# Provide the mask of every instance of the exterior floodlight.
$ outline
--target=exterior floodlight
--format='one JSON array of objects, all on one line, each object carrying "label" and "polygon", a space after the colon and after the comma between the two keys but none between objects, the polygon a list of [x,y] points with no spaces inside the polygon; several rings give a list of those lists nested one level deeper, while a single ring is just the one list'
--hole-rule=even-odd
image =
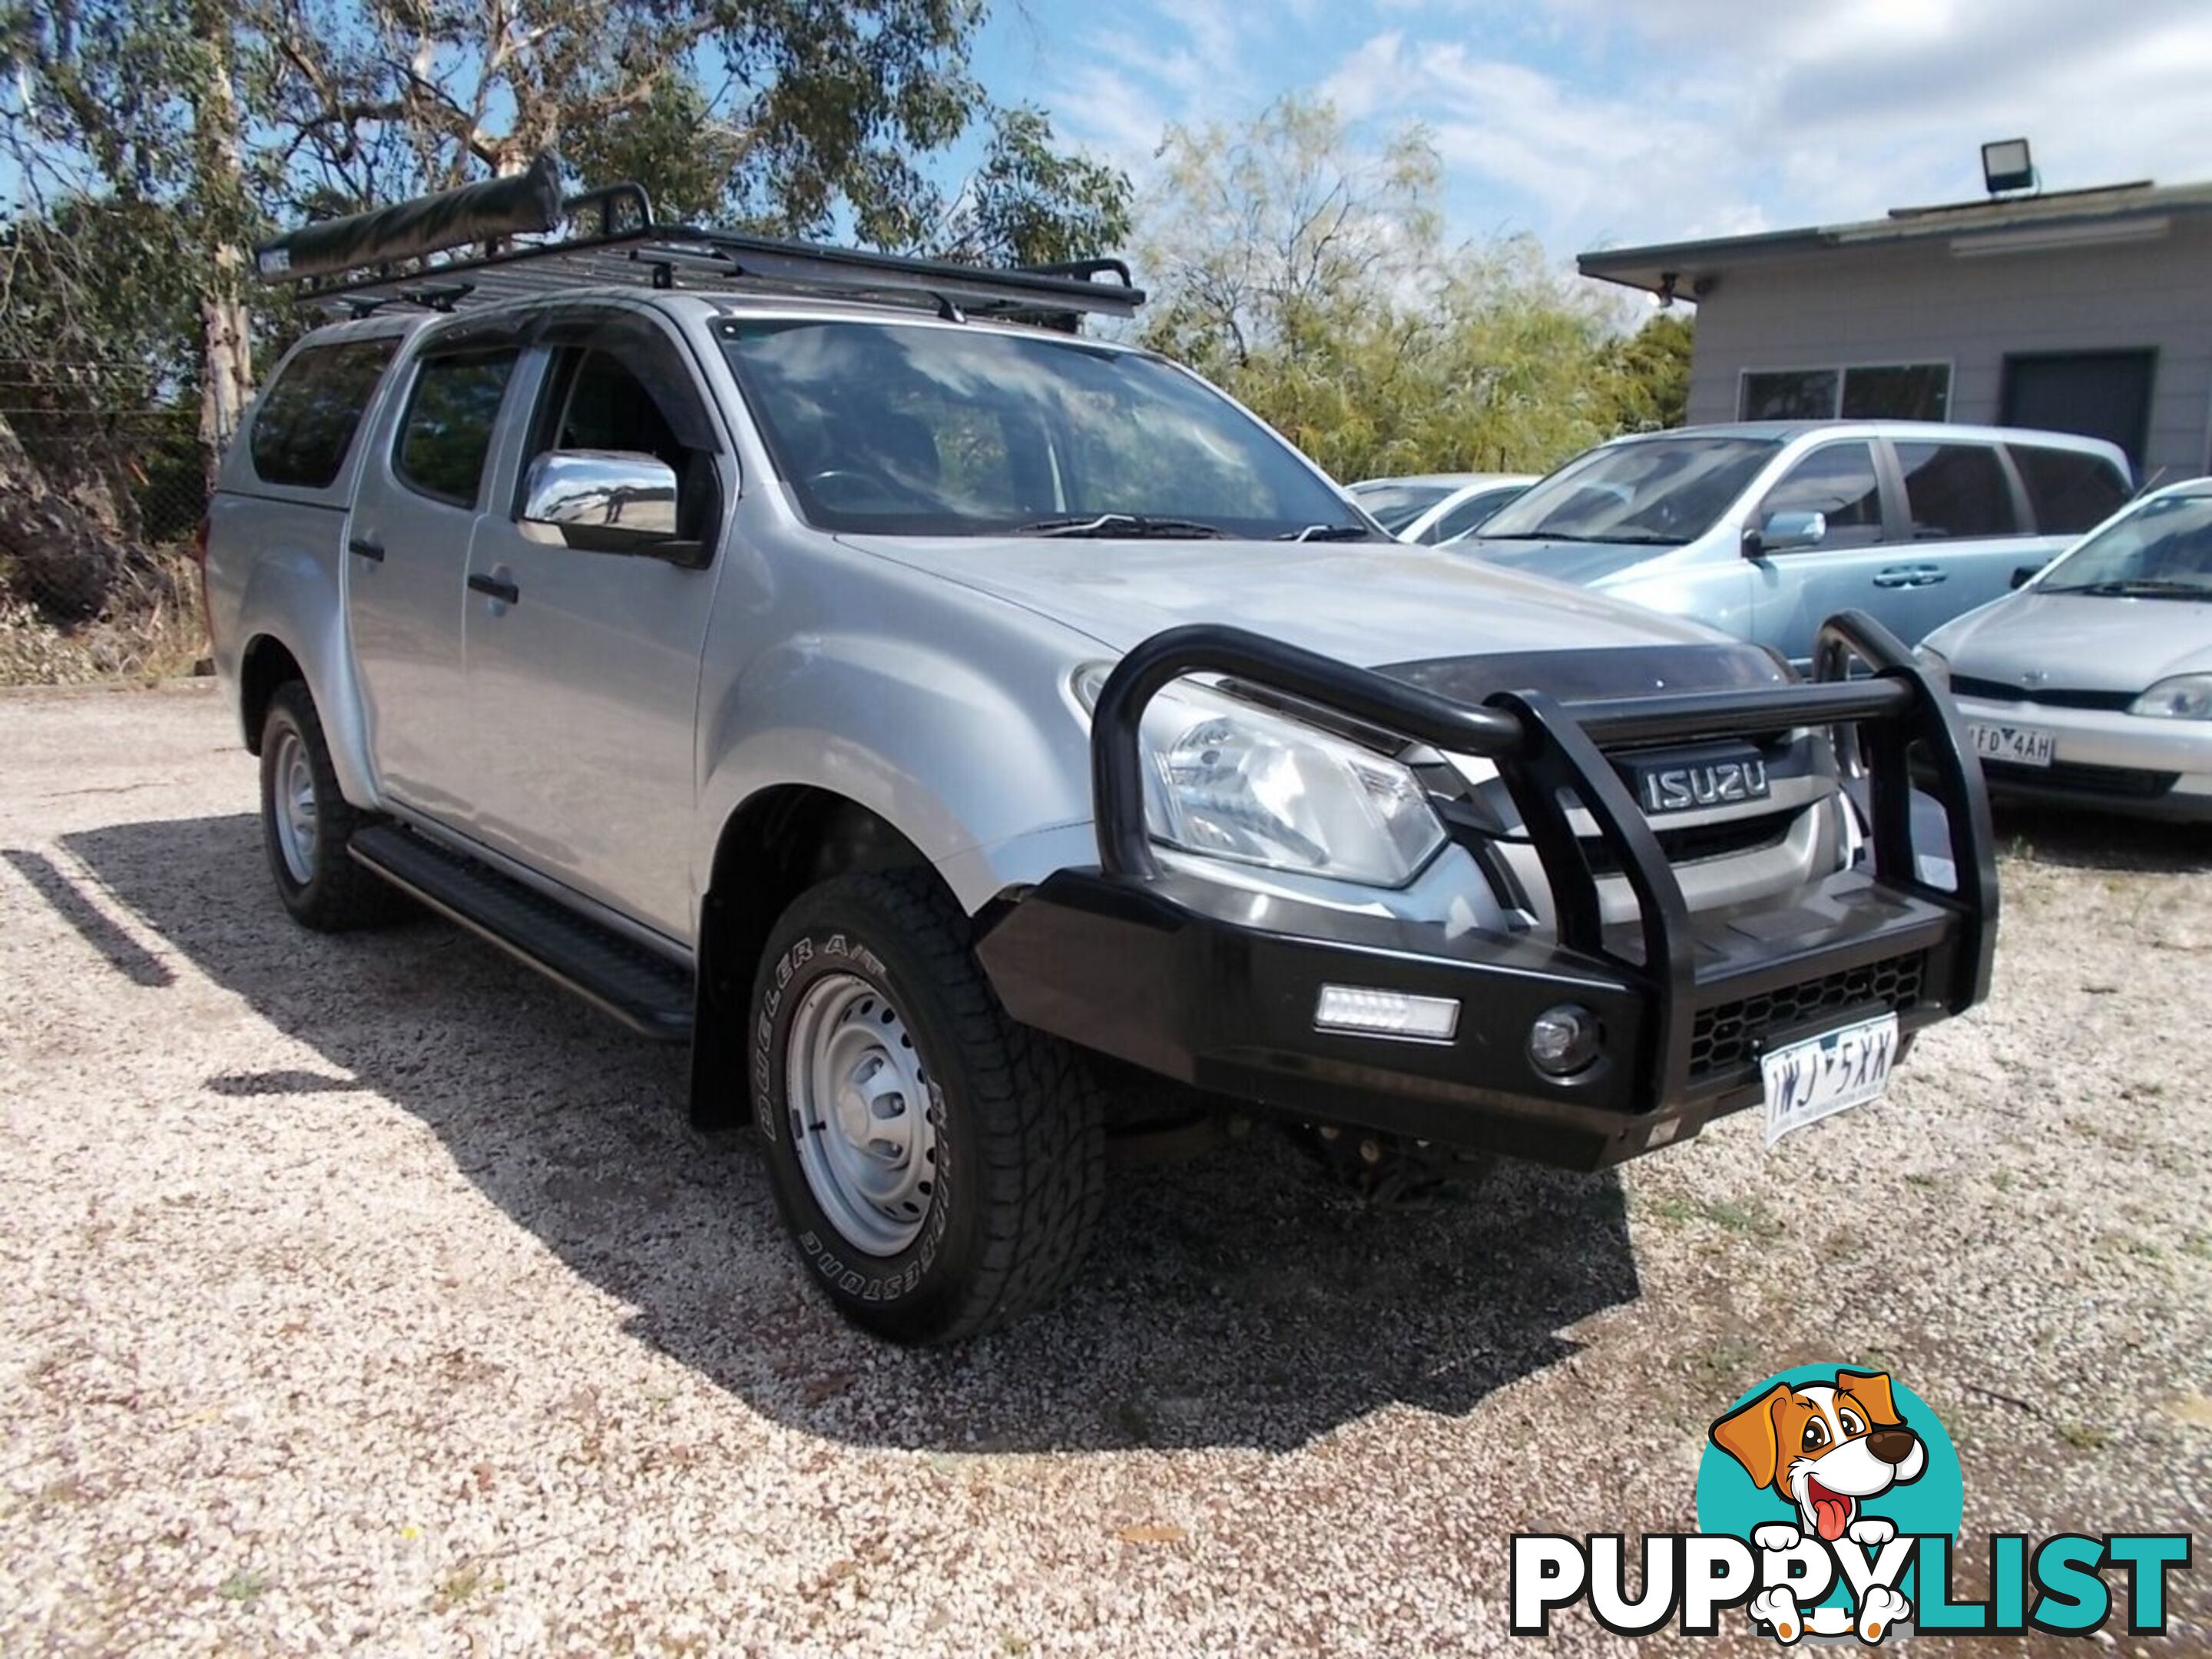
[{"label": "exterior floodlight", "polygon": [[1985,143],[1980,148],[1986,189],[1992,196],[2033,187],[2037,182],[2027,139],[2019,138]]}]

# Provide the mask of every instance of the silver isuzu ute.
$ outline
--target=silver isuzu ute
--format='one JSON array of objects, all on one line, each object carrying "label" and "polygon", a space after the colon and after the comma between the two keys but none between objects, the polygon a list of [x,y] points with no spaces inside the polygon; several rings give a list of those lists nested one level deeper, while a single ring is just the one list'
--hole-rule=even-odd
[{"label": "silver isuzu ute", "polygon": [[1085,315],[1129,316],[1141,299],[1118,262],[988,270],[658,225],[635,185],[568,200],[544,167],[527,175],[296,232],[259,258],[339,314],[285,356],[225,465],[204,551],[217,667],[256,754],[275,885],[300,922],[331,930],[386,917],[403,894],[482,934],[647,1036],[690,1043],[695,1121],[755,1126],[805,1267],[856,1322],[902,1341],[958,1339],[1035,1306],[1074,1273],[1099,1211],[1109,1139],[1257,1109],[1310,1126],[1371,1161],[1465,1150],[1593,1169],[1689,1139],[1717,1115],[1759,1105],[1770,1137],[1876,1097],[1913,1033],[1985,994],[1996,917],[1987,805],[1952,707],[1894,637],[1859,617],[1831,623],[1810,682],[1762,649],[1588,592],[1389,540],[1301,454],[1222,394],[1158,356],[1078,336]]}]

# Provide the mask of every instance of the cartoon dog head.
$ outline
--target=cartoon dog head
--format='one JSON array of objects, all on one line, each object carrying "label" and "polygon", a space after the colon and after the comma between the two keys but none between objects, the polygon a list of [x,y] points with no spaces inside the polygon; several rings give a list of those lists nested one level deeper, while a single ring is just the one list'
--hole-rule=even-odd
[{"label": "cartoon dog head", "polygon": [[1919,1478],[1926,1466],[1926,1446],[1895,1410],[1888,1375],[1839,1370],[1833,1383],[1776,1384],[1774,1388],[1718,1419],[1711,1428],[1711,1441],[1742,1465],[1756,1486],[1793,1501],[1808,1531],[1832,1543],[1840,1539],[1858,1515],[1861,1500]]}]

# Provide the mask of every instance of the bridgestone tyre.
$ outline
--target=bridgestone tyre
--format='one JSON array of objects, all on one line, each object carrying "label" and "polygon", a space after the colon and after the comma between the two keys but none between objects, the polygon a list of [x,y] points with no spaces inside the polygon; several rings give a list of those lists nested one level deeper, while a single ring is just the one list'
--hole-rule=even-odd
[{"label": "bridgestone tyre", "polygon": [[[953,1342],[1002,1324],[1050,1299],[1073,1275],[1088,1249],[1103,1203],[1105,1163],[1103,1093],[1079,1050],[1010,1020],[973,957],[969,921],[927,872],[890,872],[842,877],[803,893],[774,928],[753,988],[748,1045],[754,1115],[780,1208],[807,1270],[853,1322],[895,1342]],[[849,1196],[854,1189],[890,1200],[876,1208]],[[880,1123],[884,1139],[865,1139]]]},{"label": "bridgestone tyre", "polygon": [[280,897],[295,921],[319,932],[340,932],[389,921],[406,908],[398,892],[349,856],[346,844],[356,830],[374,819],[347,803],[341,793],[313,699],[302,681],[292,680],[275,690],[265,718],[261,744],[261,810],[264,845]]}]

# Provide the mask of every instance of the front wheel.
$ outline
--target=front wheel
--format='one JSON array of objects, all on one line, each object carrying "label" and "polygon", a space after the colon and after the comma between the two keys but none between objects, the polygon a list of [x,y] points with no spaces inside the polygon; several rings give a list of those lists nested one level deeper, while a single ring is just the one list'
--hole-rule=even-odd
[{"label": "front wheel", "polygon": [[780,1208],[810,1269],[847,1317],[890,1340],[915,1343],[957,1340],[1000,1324],[1047,1300],[1072,1277],[1088,1246],[1102,1205],[1105,1155],[1102,1092],[1078,1050],[1010,1020],[972,957],[969,919],[926,872],[895,872],[842,877],[804,893],[775,928],[755,988],[750,1030],[754,1111]]}]

